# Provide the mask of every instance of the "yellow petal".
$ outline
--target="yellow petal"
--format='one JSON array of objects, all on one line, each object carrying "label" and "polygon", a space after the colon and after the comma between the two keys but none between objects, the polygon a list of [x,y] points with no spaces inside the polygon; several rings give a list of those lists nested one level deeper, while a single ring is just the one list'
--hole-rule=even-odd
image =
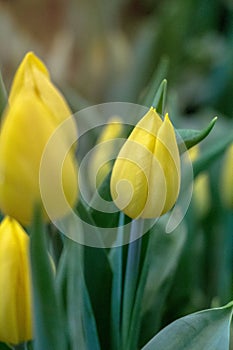
[{"label": "yellow petal", "polygon": [[[43,154],[45,146],[53,133],[55,128],[48,115],[47,109],[45,109],[43,104],[38,100],[33,92],[29,91],[27,93],[21,94],[15,99],[13,104],[8,108],[0,136],[0,207],[4,213],[13,217],[23,224],[27,224],[30,222],[34,205],[40,201],[39,174],[41,158]],[[70,204],[73,205],[77,194],[77,179],[75,163],[72,155],[68,154],[64,163],[64,192]],[[54,165],[57,157],[64,153],[64,149],[68,151],[67,144],[61,134],[61,136],[50,150],[50,155],[47,173],[48,179],[53,185],[54,195],[56,199],[56,192],[55,188],[58,180]],[[53,201],[56,209],[56,200]],[[61,215],[60,209],[57,216]]]},{"label": "yellow petal", "polygon": [[32,312],[31,289],[30,273],[29,268],[28,246],[29,240],[27,235],[19,224],[14,220],[7,217],[2,222],[0,225],[0,341],[15,344],[32,339]]},{"label": "yellow petal", "polygon": [[23,60],[18,68],[13,81],[9,97],[9,103],[12,104],[14,99],[18,96],[22,88],[26,88],[30,90],[34,90],[37,84],[34,78],[33,70],[36,68],[37,72],[38,71],[48,79],[49,79],[49,73],[47,69],[43,63],[31,52],[30,52],[25,55],[25,56]]},{"label": "yellow petal", "polygon": [[111,195],[117,206],[120,209],[127,215],[132,218],[139,217],[143,212],[148,196],[148,178],[150,169],[152,153],[154,148],[156,134],[162,122],[160,118],[153,108],[151,108],[135,127],[123,146],[120,151],[113,168],[111,179]]},{"label": "yellow petal", "polygon": [[167,113],[165,117],[163,124],[160,129],[157,136],[156,148],[154,153],[156,158],[160,164],[163,170],[166,183],[166,200],[162,214],[165,213],[171,209],[177,199],[180,187],[180,160],[178,147],[174,130]]},{"label": "yellow petal", "polygon": [[[61,94],[58,90],[52,83],[50,79],[49,73],[47,69],[40,59],[31,52],[26,54],[15,75],[12,85],[9,98],[9,104],[12,105],[15,99],[18,98],[21,93],[25,94],[29,92],[34,93],[36,97],[43,105],[46,110],[47,108],[47,117],[50,118],[52,123],[56,126],[60,124],[72,115],[72,113],[65,100]],[[72,139],[77,139],[77,129],[74,119],[66,133],[68,140]]]}]

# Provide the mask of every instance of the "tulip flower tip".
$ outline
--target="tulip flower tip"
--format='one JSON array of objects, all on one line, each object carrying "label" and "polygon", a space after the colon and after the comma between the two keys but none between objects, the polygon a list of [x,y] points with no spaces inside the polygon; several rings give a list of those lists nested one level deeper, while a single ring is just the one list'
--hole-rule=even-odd
[{"label": "tulip flower tip", "polygon": [[164,121],[172,123],[171,122],[169,116],[168,112],[167,114],[166,112],[164,119]]},{"label": "tulip flower tip", "polygon": [[153,111],[155,114],[156,112],[156,108],[152,106],[151,105],[150,110]]}]

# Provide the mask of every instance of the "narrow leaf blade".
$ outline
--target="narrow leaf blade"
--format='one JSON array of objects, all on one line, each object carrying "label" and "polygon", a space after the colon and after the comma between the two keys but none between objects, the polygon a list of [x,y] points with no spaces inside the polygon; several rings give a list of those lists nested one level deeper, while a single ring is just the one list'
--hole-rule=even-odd
[{"label": "narrow leaf blade", "polygon": [[185,147],[188,149],[199,143],[208,136],[211,131],[213,128],[217,120],[217,117],[216,117],[214,118],[213,118],[207,127],[201,130],[185,129],[178,129],[177,131],[181,138],[182,139],[179,146],[182,148],[183,144],[185,144]]},{"label": "narrow leaf blade", "polygon": [[36,210],[32,226],[30,232],[30,253],[32,277],[33,292],[34,314],[35,347],[35,350],[49,350],[53,349],[60,350],[66,350],[67,346],[63,320],[61,310],[58,305],[57,296],[55,292],[54,281],[54,277],[50,260],[47,252],[44,227],[41,218],[40,211]]}]

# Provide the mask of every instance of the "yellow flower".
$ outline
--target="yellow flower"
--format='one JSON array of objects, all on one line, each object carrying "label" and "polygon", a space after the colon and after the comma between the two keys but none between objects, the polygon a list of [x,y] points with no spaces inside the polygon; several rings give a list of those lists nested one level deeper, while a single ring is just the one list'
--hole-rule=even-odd
[{"label": "yellow flower", "polygon": [[131,218],[153,218],[161,216],[172,208],[175,203],[178,196],[180,185],[180,158],[174,129],[167,114],[163,122],[155,110],[152,106],[150,109],[135,127],[120,151],[113,168],[111,179],[111,193],[114,201],[118,208]]},{"label": "yellow flower", "polygon": [[225,156],[222,170],[221,183],[221,187],[220,189],[223,202],[227,208],[233,209],[233,142],[230,147],[228,149]]},{"label": "yellow flower", "polygon": [[26,233],[18,223],[13,219],[7,217],[0,223],[0,341],[13,344],[17,344],[32,339],[32,312],[31,289],[31,283],[29,265],[29,251],[28,253],[29,238]]},{"label": "yellow flower", "polygon": [[[4,119],[0,134],[0,208],[6,214],[13,217],[26,226],[30,223],[35,203],[41,203],[39,180],[40,163],[46,146],[50,138],[61,123],[66,120],[71,120],[67,128],[61,128],[59,136],[51,142],[47,156],[46,180],[49,200],[54,202],[53,219],[57,219],[66,214],[67,208],[62,205],[59,199],[58,186],[62,182],[65,197],[69,205],[73,206],[77,198],[77,172],[73,149],[68,152],[70,145],[69,140],[77,133],[71,118],[71,112],[63,98],[51,82],[46,68],[40,60],[32,53],[28,53],[19,67],[12,85],[9,100],[9,105],[4,114]],[[61,180],[58,165],[60,158],[66,154],[63,165]]]},{"label": "yellow flower", "polygon": [[95,189],[100,186],[103,181],[110,171],[112,166],[111,161],[115,151],[114,139],[120,136],[123,130],[122,125],[121,119],[118,117],[112,117],[97,140],[97,147],[93,150],[90,161],[89,166],[89,174],[91,186]]}]

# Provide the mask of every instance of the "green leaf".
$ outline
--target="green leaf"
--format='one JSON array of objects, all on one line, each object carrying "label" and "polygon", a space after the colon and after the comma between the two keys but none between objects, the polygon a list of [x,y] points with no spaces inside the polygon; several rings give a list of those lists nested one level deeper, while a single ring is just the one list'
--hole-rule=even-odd
[{"label": "green leaf", "polygon": [[[167,76],[168,66],[168,59],[164,56],[160,61],[158,66],[155,70],[151,79],[151,81],[148,89],[145,96],[142,101],[142,104],[146,106],[151,107],[155,98],[155,91],[160,90],[161,86],[165,81],[165,77]],[[164,104],[162,109],[160,111],[157,105],[156,106],[158,109],[159,113],[163,114],[164,108]],[[164,101],[165,103],[165,98]]]},{"label": "green leaf", "polygon": [[198,350],[202,349],[209,350],[229,350],[230,334],[230,324],[232,316],[233,302],[224,307],[206,310],[183,317],[175,321],[166,327],[155,336],[148,344],[144,346],[142,350],[155,350],[159,349],[168,350]]},{"label": "green leaf", "polygon": [[35,350],[49,350],[53,349],[60,350],[67,350],[67,344],[64,327],[65,327],[64,320],[64,316],[61,311],[55,291],[54,282],[54,273],[52,270],[52,265],[47,252],[45,236],[45,229],[42,222],[40,210],[36,210],[35,213],[32,226],[30,232],[30,253],[32,277],[34,313]]},{"label": "green leaf", "polygon": [[117,242],[119,246],[115,247],[110,250],[109,257],[110,262],[113,275],[112,280],[111,306],[111,328],[112,342],[112,346],[114,350],[121,350],[121,341],[120,343],[121,335],[121,310],[123,278],[123,248],[122,244],[124,232],[124,215],[122,211],[120,214],[119,221],[117,237],[118,241]]},{"label": "green leaf", "polygon": [[[154,334],[155,324],[158,325],[161,315],[161,308],[163,304],[162,300],[165,298],[168,291],[165,287],[165,283],[170,279],[173,271],[178,263],[186,237],[186,230],[184,225],[179,225],[172,234],[165,234],[165,229],[167,222],[167,217],[165,216],[155,224],[147,234],[149,236],[148,247],[144,258],[144,262],[137,291],[133,312],[131,328],[129,335],[129,349],[134,349],[137,345],[137,334],[138,333],[141,325],[144,338],[141,342],[149,339]],[[140,314],[142,318],[145,324],[140,325]]]},{"label": "green leaf", "polygon": [[217,118],[216,116],[215,118],[213,118],[207,127],[201,130],[183,129],[178,129],[177,131],[181,138],[181,141],[178,140],[179,146],[181,149],[181,151],[185,151],[186,150],[182,149],[183,144],[185,144],[185,147],[188,149],[199,143],[208,136],[208,135],[213,128],[216,122]]},{"label": "green leaf", "polygon": [[122,339],[123,343],[122,347],[125,349],[129,349],[128,345],[129,339],[129,333],[133,319],[133,313],[134,303],[136,298],[138,282],[140,270],[140,263],[142,243],[142,239],[141,235],[144,225],[144,219],[136,219],[131,221],[130,230],[130,238],[138,237],[139,235],[140,238],[130,242],[128,246],[126,267],[125,271],[124,284],[123,302],[122,313]]},{"label": "green leaf", "polygon": [[69,332],[71,340],[72,350],[87,349],[100,350],[100,348],[95,319],[85,282],[83,272],[83,247],[79,244],[71,240],[67,240],[66,243],[67,275],[67,314],[69,328]]},{"label": "green leaf", "polygon": [[0,119],[1,117],[3,112],[7,104],[7,94],[4,83],[2,78],[1,71],[0,74]]},{"label": "green leaf", "polygon": [[167,85],[167,81],[165,78],[161,83],[155,95],[153,100],[152,105],[157,111],[159,113],[163,115],[164,113],[165,105],[166,101]]},{"label": "green leaf", "polygon": [[93,309],[97,325],[98,332],[100,340],[101,346],[103,348],[110,349],[110,315],[112,274],[108,257],[105,249],[86,246],[84,252],[84,263],[85,279],[86,283]]},{"label": "green leaf", "polygon": [[194,176],[196,176],[202,171],[205,169],[220,156],[223,154],[223,153],[227,148],[233,141],[233,133],[231,132],[219,141],[217,142],[213,145],[205,152],[203,152],[201,156],[193,163],[193,166]]}]

